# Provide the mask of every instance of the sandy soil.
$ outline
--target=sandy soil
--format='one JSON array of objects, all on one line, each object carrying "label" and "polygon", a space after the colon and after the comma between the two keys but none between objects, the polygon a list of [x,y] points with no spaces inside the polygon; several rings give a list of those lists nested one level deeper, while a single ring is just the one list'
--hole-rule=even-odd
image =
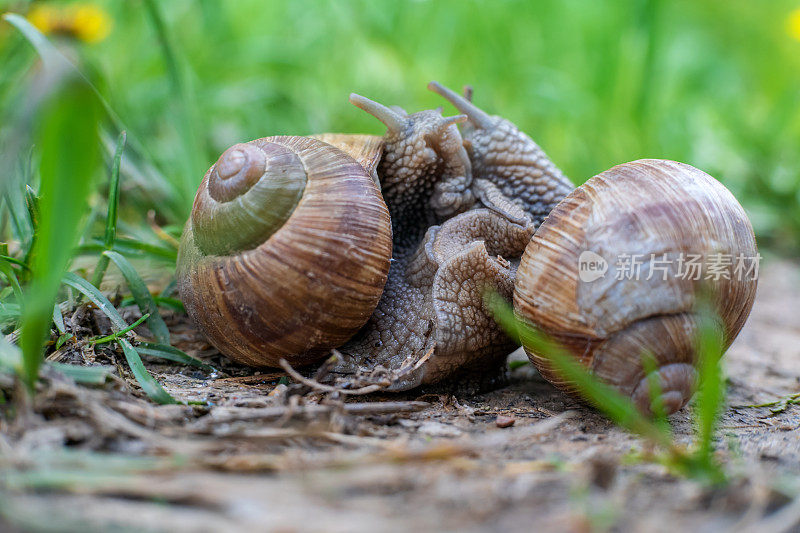
[{"label": "sandy soil", "polygon": [[[180,316],[172,316],[174,343],[225,371],[217,376],[186,367],[147,364],[169,392],[182,400],[207,400],[212,406],[157,406],[144,399],[115,354],[98,349],[95,362],[116,362],[118,378],[100,388],[78,387],[56,376],[49,377],[37,398],[12,416],[6,407],[0,433],[0,531],[47,530],[249,531],[484,530],[541,531],[800,531],[800,404],[778,409],[746,407],[800,391],[800,268],[786,261],[772,261],[763,269],[757,300],[748,324],[726,356],[729,378],[728,401],[717,443],[718,453],[734,479],[727,487],[714,489],[670,475],[663,466],[640,459],[649,449],[638,439],[614,427],[607,419],[549,386],[529,365],[512,371],[507,387],[474,396],[417,391],[401,395],[374,395],[340,400],[277,384],[283,373],[252,375],[252,370],[225,363]],[[689,407],[672,417],[677,440],[688,444],[693,434]]]}]

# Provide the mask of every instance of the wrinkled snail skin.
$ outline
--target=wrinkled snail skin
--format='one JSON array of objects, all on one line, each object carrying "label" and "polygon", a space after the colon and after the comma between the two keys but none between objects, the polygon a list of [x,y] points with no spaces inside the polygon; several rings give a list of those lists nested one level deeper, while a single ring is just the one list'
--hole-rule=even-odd
[{"label": "wrinkled snail skin", "polygon": [[[701,292],[708,295],[721,323],[726,349],[735,338],[745,322],[754,301],[757,283],[754,277],[735,272],[737,258],[758,259],[753,229],[742,207],[728,190],[712,177],[693,167],[672,161],[642,160],[617,166],[592,178],[564,199],[540,226],[525,251],[518,270],[514,292],[515,314],[535,325],[566,348],[593,373],[631,398],[644,413],[650,412],[651,397],[642,362],[643,353],[651,353],[656,362],[662,402],[668,414],[677,411],[688,402],[695,387],[697,307]],[[678,271],[682,258],[699,255],[707,262],[717,254],[727,258],[723,275],[709,277],[705,270],[697,280]],[[579,258],[584,251],[597,254],[608,267],[606,274],[594,279],[581,281],[578,268]],[[558,377],[543,356],[526,347],[529,357],[547,379],[564,390],[575,393],[575,385]],[[632,256],[641,257],[640,275],[619,275],[614,267]]]},{"label": "wrinkled snail skin", "polygon": [[476,106],[471,101],[436,82],[432,81],[427,87],[446,99],[468,118],[465,142],[472,166],[475,193],[486,206],[493,206],[493,189],[527,214],[538,225],[549,213],[556,204],[574,189],[573,185],[553,163],[539,146],[512,123],[502,117],[490,115]]},{"label": "wrinkled snail skin", "polygon": [[[325,356],[331,348],[341,345],[365,323],[376,306],[385,283],[391,256],[391,229],[388,210],[371,176],[383,145],[373,139],[362,139],[352,143],[360,149],[352,152],[367,164],[367,169],[344,152],[321,140],[301,137],[270,137],[236,145],[226,151],[204,177],[180,243],[177,274],[179,291],[188,313],[208,338],[221,352],[237,361],[253,366],[276,366],[281,357],[293,364],[305,364]],[[365,140],[372,148],[363,150]]]},{"label": "wrinkled snail skin", "polygon": [[[480,179],[475,181],[475,165],[456,125],[478,115],[475,106],[454,117],[443,117],[440,111],[425,111],[408,115],[401,108],[385,106],[354,94],[350,102],[379,118],[387,127],[386,148],[378,172],[391,217],[394,234],[393,260],[383,295],[369,322],[357,336],[340,349],[344,357],[334,368],[334,374],[359,377],[362,381],[390,379],[390,390],[402,390],[437,382],[460,371],[497,368],[516,346],[499,328],[484,303],[485,290],[491,288],[510,299],[518,261],[546,207],[552,207],[573,188],[564,186],[560,172],[540,174],[547,199],[538,198],[535,191],[522,202],[516,202],[504,192],[517,190],[531,175],[524,171],[506,172],[484,165]],[[493,150],[507,146],[500,142],[490,145]],[[518,159],[508,160],[517,167]]]},{"label": "wrinkled snail skin", "polygon": [[351,103],[378,118],[388,128],[384,138],[385,147],[378,169],[382,193],[389,207],[395,241],[395,245],[407,246],[416,244],[429,227],[473,205],[471,164],[456,124],[466,120],[466,116],[443,117],[440,111],[427,110],[409,115],[397,105],[390,108],[356,94],[350,94]]}]

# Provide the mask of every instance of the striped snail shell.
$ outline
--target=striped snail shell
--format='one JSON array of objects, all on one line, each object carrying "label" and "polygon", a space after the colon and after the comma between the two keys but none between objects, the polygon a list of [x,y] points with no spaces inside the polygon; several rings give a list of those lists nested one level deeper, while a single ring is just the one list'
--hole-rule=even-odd
[{"label": "striped snail shell", "polygon": [[[515,312],[561,344],[597,376],[633,400],[644,413],[651,410],[650,386],[642,361],[646,353],[654,357],[662,404],[668,413],[676,412],[688,402],[696,385],[698,302],[706,297],[718,316],[726,349],[743,327],[755,298],[758,254],[753,229],[742,207],[724,186],[702,171],[685,164],[661,160],[641,160],[616,166],[590,179],[560,202],[538,229],[526,249],[517,272],[514,295]],[[567,391],[577,392],[574,384],[558,376],[545,356],[526,346],[529,357],[545,378]],[[701,268],[688,269],[692,261]]]},{"label": "striped snail shell", "polygon": [[307,364],[325,355],[331,348],[341,345],[365,323],[377,305],[387,278],[392,249],[392,238],[388,210],[372,177],[382,149],[381,139],[368,136],[327,136],[327,143],[314,138],[285,136],[269,137],[235,145],[225,151],[207,173],[199,187],[180,245],[177,274],[179,291],[188,313],[213,345],[233,360],[253,366],[276,366],[281,357],[293,364]]}]

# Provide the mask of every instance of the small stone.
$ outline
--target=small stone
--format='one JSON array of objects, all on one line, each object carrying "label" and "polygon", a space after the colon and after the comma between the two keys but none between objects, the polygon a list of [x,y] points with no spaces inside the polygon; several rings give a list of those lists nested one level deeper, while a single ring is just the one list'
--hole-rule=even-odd
[{"label": "small stone", "polygon": [[432,437],[443,437],[452,438],[462,435],[462,431],[453,426],[433,421],[425,421],[420,426],[418,430],[419,433]]},{"label": "small stone", "polygon": [[283,395],[288,389],[288,387],[284,384],[278,384],[273,390],[268,393],[268,397],[278,397]]},{"label": "small stone", "polygon": [[588,460],[589,469],[589,475],[591,483],[600,488],[606,490],[610,488],[616,475],[617,465],[614,459],[601,454],[597,454]]},{"label": "small stone", "polygon": [[516,420],[515,417],[511,416],[502,415],[498,415],[495,422],[497,427],[502,428],[507,428],[513,426]]}]

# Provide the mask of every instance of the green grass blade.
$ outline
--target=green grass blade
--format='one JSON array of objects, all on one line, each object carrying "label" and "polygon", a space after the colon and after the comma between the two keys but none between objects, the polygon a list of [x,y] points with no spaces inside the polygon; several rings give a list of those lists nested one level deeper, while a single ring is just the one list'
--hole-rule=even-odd
[{"label": "green grass blade", "polygon": [[[153,299],[159,307],[167,307],[180,313],[185,313],[185,308],[182,302],[176,298],[153,295]],[[132,297],[126,297],[120,302],[119,307],[124,307],[135,304],[135,299]]]},{"label": "green grass blade", "polygon": [[34,26],[26,18],[14,13],[4,13],[3,18],[17,29],[34,48],[42,60],[44,69],[78,77],[93,93],[96,99],[96,103],[102,107],[109,119],[119,131],[123,131],[122,121],[97,89],[81,71],[63,54]]},{"label": "green grass blade", "polygon": [[58,350],[68,341],[71,339],[75,338],[75,335],[67,333],[62,333],[58,338],[56,341],[55,345],[55,349]]},{"label": "green grass blade", "polygon": [[195,358],[176,348],[169,346],[146,342],[142,342],[135,349],[141,354],[159,358],[199,368],[209,372],[217,370],[212,366],[207,364]]},{"label": "green grass blade", "polygon": [[39,198],[37,194],[29,184],[26,184],[25,189],[25,201],[32,227],[35,233],[38,226],[40,217]]},{"label": "green grass blade", "polygon": [[138,241],[131,239],[117,239],[114,249],[121,253],[136,252],[158,259],[167,259],[173,263],[178,260],[178,250],[144,242]]},{"label": "green grass blade", "polygon": [[63,335],[66,333],[66,328],[64,323],[63,316],[61,309],[59,305],[53,305],[53,313],[52,315],[54,324],[59,333]]},{"label": "green grass blade", "polygon": [[642,356],[642,365],[648,381],[650,402],[650,407],[654,417],[654,422],[668,432],[671,432],[662,396],[662,390],[660,380],[658,376],[656,360],[651,353],[644,353]]},{"label": "green grass blade", "polygon": [[92,385],[102,385],[113,371],[114,367],[106,365],[100,366],[81,366],[48,361],[46,366],[51,368],[75,381],[77,383]]},{"label": "green grass blade", "polygon": [[31,263],[33,254],[35,251],[36,246],[36,241],[38,237],[39,215],[39,199],[33,190],[27,183],[24,191],[25,205],[31,230],[31,234],[29,246],[24,259],[26,265]]},{"label": "green grass blade", "polygon": [[173,263],[177,261],[177,250],[130,239],[117,239],[115,246],[115,250],[127,255],[128,252],[138,253],[158,259],[166,259]]},{"label": "green grass blade", "polygon": [[162,404],[171,404],[178,403],[172,396],[168,394],[146,369],[139,355],[130,343],[130,342],[121,338],[118,342],[122,348],[128,364],[136,379],[148,397],[157,403]]},{"label": "green grass blade", "polygon": [[[136,255],[134,256],[147,257],[156,260],[174,263],[177,261],[177,250],[130,239],[116,238],[113,250],[127,256]],[[76,249],[76,253],[81,254],[92,254],[105,251],[104,243],[98,239],[91,242],[80,245]]]},{"label": "green grass blade", "polygon": [[17,276],[10,262],[4,259],[0,258],[0,273],[4,275],[12,289],[19,304],[23,304],[24,296]]},{"label": "green grass blade", "polygon": [[[126,132],[122,131],[117,140],[113,161],[109,185],[108,198],[108,205],[104,237],[103,242],[105,250],[112,250],[116,236],[117,218],[119,199],[119,182],[121,159],[126,140]],[[109,263],[109,258],[101,255],[95,268],[92,279],[92,284],[96,287],[100,287],[107,268]]]},{"label": "green grass blade", "polygon": [[513,370],[530,365],[530,361],[510,361],[508,364],[509,370]]},{"label": "green grass blade", "polygon": [[594,377],[585,369],[563,348],[533,327],[517,319],[510,305],[494,292],[487,297],[489,306],[499,324],[511,335],[519,339],[522,344],[531,348],[548,359],[555,370],[565,379],[573,383],[584,398],[620,426],[666,448],[672,448],[672,441],[670,434],[646,418],[629,398],[623,396],[613,388]]},{"label": "green grass blade", "polygon": [[108,267],[109,262],[109,258],[101,253],[100,257],[99,257],[94,270],[92,274],[91,284],[99,288],[101,285]]},{"label": "green grass blade", "polygon": [[[135,378],[149,398],[158,403],[164,404],[169,403],[177,403],[147,371],[142,362],[140,357],[131,344],[125,339],[118,339],[118,343],[122,348],[127,361]],[[106,315],[117,330],[125,329],[128,325],[111,303],[98,289],[82,278],[68,271],[64,277],[64,283],[82,293]]]},{"label": "green grass blade", "polygon": [[720,365],[723,348],[723,334],[715,315],[712,311],[704,308],[699,313],[699,321],[697,341],[698,372],[699,388],[696,395],[695,406],[695,420],[697,428],[698,450],[701,460],[712,462],[713,444],[713,438],[722,407],[725,402],[725,386]]},{"label": "green grass blade", "polygon": [[179,69],[173,48],[168,35],[167,29],[157,3],[153,0],[144,0],[145,8],[155,31],[162,53],[166,66],[169,80],[173,91],[173,95],[176,99],[180,99],[183,95],[184,87],[183,78]]},{"label": "green grass blade", "polygon": [[63,283],[75,289],[86,296],[96,307],[108,317],[114,327],[118,330],[124,329],[129,326],[112,304],[98,289],[82,278],[71,272],[67,272],[64,276]]},{"label": "green grass blade", "polygon": [[[80,78],[93,91],[98,103],[105,112],[105,116],[112,125],[116,133],[127,129],[118,115],[88,78],[56,47],[34,26],[22,16],[14,13],[5,13],[3,18],[17,29],[34,48],[42,60],[44,70],[61,74],[68,73]],[[145,161],[140,162],[147,167],[148,172],[144,174],[147,178],[147,183],[140,186],[145,187],[163,187],[163,176]],[[148,154],[147,150],[133,135],[129,135],[127,141],[133,150],[141,154]],[[185,216],[187,209],[187,199],[181,199],[181,216]],[[172,198],[165,198],[166,202],[176,203]],[[201,169],[191,175],[202,175]],[[194,129],[187,125],[185,129],[190,130]],[[152,157],[148,155],[147,159],[152,160]]]},{"label": "green grass blade", "polygon": [[95,96],[86,84],[77,79],[66,79],[43,105],[38,114],[37,146],[41,156],[40,169],[40,190],[38,231],[31,259],[31,282],[26,292],[20,343],[24,356],[26,382],[32,391],[42,359],[43,342],[49,333],[53,307],[62,276],[80,233],[81,220],[87,211],[87,201],[100,161],[97,125],[99,110]]},{"label": "green grass blade", "polygon": [[146,324],[160,344],[170,344],[170,338],[169,331],[163,319],[158,312],[158,308],[153,298],[146,285],[134,268],[126,258],[120,254],[114,251],[107,251],[102,254],[109,258],[120,270],[127,282],[129,288],[141,312],[150,315]]},{"label": "green grass blade", "polygon": [[88,342],[93,345],[115,341],[122,338],[129,332],[133,330],[146,320],[149,316],[149,314],[145,314],[138,319],[136,321],[125,328],[106,336],[90,339]]},{"label": "green grass blade", "polygon": [[117,214],[118,209],[120,188],[120,172],[121,160],[127,136],[126,132],[122,131],[118,137],[113,161],[111,177],[109,185],[108,204],[108,211],[104,239],[104,243],[107,249],[112,249],[116,236]]},{"label": "green grass blade", "polygon": [[17,28],[34,48],[43,61],[45,69],[56,68],[59,63],[67,60],[47,39],[40,31],[23,17],[14,13],[6,13],[2,16],[5,20]]},{"label": "green grass blade", "polygon": [[180,192],[187,212],[191,205],[197,185],[195,177],[202,175],[202,168],[198,167],[196,155],[202,152],[202,146],[199,140],[198,132],[202,130],[198,126],[198,118],[193,105],[193,94],[189,91],[180,66],[158,3],[154,0],[145,0],[144,5],[146,13],[152,24],[162,52],[172,92],[172,97],[179,114],[178,126],[183,149],[183,158],[184,172],[181,177]]},{"label": "green grass blade", "polygon": [[24,261],[7,255],[0,255],[0,260],[2,260],[20,267],[27,270],[27,266]]},{"label": "green grass blade", "polygon": [[182,301],[176,298],[163,296],[159,296],[155,297],[156,303],[160,306],[164,307],[168,307],[180,313],[186,313],[184,305]]},{"label": "green grass blade", "polygon": [[[26,258],[30,250],[33,233],[32,224],[23,203],[22,194],[12,194],[12,191],[7,190],[4,195],[4,200],[8,211],[12,229],[12,233],[19,241],[23,251],[22,256]],[[27,262],[23,260],[18,261],[27,268],[28,266]]]}]

